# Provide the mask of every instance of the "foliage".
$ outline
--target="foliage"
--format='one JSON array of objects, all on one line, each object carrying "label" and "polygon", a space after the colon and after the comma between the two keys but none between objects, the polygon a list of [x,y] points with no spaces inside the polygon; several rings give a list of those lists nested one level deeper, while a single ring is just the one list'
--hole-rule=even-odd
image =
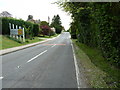
[{"label": "foliage", "polygon": [[49,25],[48,22],[44,21],[41,21],[40,25],[42,26],[43,25]]},{"label": "foliage", "polygon": [[54,27],[56,31],[57,34],[60,34],[63,28],[61,24],[61,20],[59,15],[55,15],[57,16],[54,16],[52,20],[51,27]]},{"label": "foliage", "polygon": [[[36,26],[39,26],[35,24],[34,26],[34,23],[24,21],[24,20],[12,18],[4,17],[2,19],[2,34],[5,35],[10,35],[9,23],[15,24],[16,25],[21,26],[25,28],[25,34],[26,38],[30,38],[34,36],[35,35],[37,35],[37,33],[39,30],[40,29]],[[12,26],[12,28],[13,28],[13,27]]]},{"label": "foliage", "polygon": [[34,24],[33,26],[33,30],[34,36],[38,36],[39,32],[39,25],[38,24]]},{"label": "foliage", "polygon": [[44,35],[46,35],[50,36],[55,34],[54,31],[52,31],[49,25],[46,21],[42,21],[40,25],[41,30],[42,29],[41,33]]},{"label": "foliage", "polygon": [[34,37],[34,39],[30,40],[32,39],[26,39],[26,42],[22,43],[21,43],[17,40],[13,38],[9,37],[9,35],[0,35],[0,43],[2,43],[2,47],[1,45],[0,50],[3,49],[5,49],[19,46],[28,44],[33,43],[40,41],[41,41],[43,40],[38,37]]},{"label": "foliage", "polygon": [[76,36],[79,42],[83,43],[91,47],[95,47],[101,50],[103,55],[106,59],[108,61],[112,64],[117,66],[120,67],[120,31],[120,15],[119,17],[120,11],[120,3],[106,2],[102,3],[90,2],[57,2],[60,6],[64,8],[64,10],[70,14],[73,20],[73,21],[71,24],[70,31],[71,29],[71,34],[72,36]]},{"label": "foliage", "polygon": [[81,73],[82,71],[87,78],[87,82],[89,79],[90,86],[94,88],[118,88],[116,87],[120,88],[119,77],[120,79],[120,69],[117,68],[112,66],[108,63],[107,62],[103,56],[102,55],[100,50],[96,49],[96,47],[90,47],[84,44],[80,43],[75,39],[73,39],[73,44],[75,47],[76,56],[80,59],[80,65]]}]

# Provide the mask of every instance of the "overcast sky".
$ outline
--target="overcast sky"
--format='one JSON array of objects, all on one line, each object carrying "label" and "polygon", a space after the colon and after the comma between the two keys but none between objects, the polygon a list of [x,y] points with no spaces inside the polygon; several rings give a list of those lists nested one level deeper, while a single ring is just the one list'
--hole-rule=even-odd
[{"label": "overcast sky", "polygon": [[13,15],[13,17],[18,18],[18,19],[21,18],[24,20],[27,20],[28,16],[29,15],[33,15],[33,17],[36,21],[36,19],[40,19],[42,21],[48,21],[48,15],[50,18],[51,21],[53,17],[53,16],[59,14],[61,18],[62,24],[65,28],[66,29],[70,28],[69,27],[69,24],[71,21],[70,17],[66,12],[62,11],[63,10],[59,8],[58,5],[54,4],[50,4],[56,1],[58,0],[0,0],[0,14],[3,11],[7,11]]}]

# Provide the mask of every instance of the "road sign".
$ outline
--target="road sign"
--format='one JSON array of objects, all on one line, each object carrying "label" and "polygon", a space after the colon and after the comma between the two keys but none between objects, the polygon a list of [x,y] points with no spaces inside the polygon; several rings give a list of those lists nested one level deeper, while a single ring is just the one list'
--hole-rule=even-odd
[{"label": "road sign", "polygon": [[10,32],[10,34],[14,35],[18,35],[18,29],[11,29]]},{"label": "road sign", "polygon": [[23,35],[23,30],[22,29],[18,29],[18,35]]},{"label": "road sign", "polygon": [[[18,27],[18,25],[16,25],[9,23],[10,33],[10,37],[17,38],[15,39],[20,39],[20,42],[22,39],[24,43],[25,41],[25,35],[24,28],[21,28],[21,26]],[[12,26],[12,27],[11,28],[11,26]]]}]

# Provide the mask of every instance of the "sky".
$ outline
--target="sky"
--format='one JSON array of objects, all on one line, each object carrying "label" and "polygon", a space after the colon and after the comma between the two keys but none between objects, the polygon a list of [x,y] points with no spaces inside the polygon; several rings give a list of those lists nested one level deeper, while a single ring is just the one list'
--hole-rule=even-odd
[{"label": "sky", "polygon": [[52,20],[53,16],[59,14],[60,18],[61,18],[62,24],[65,28],[66,30],[69,29],[69,25],[72,20],[71,21],[70,15],[69,15],[65,12],[59,7],[57,6],[59,5],[53,4],[52,3],[58,0],[0,0],[0,14],[3,11],[7,11],[11,14],[12,14],[13,17],[18,19],[22,18],[23,20],[27,20],[28,16],[29,15],[33,15],[33,19],[38,20],[36,19],[40,19],[42,21],[48,21],[48,16],[50,17],[50,21]]}]

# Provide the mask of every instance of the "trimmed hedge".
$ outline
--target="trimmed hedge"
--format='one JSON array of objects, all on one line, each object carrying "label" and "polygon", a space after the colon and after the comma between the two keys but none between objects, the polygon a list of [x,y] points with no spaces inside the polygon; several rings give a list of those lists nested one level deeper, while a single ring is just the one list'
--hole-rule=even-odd
[{"label": "trimmed hedge", "polygon": [[34,24],[33,26],[33,30],[34,36],[38,36],[39,32],[39,25],[38,24]]},{"label": "trimmed hedge", "polygon": [[38,35],[37,32],[38,34],[39,29],[39,25],[29,22],[24,21],[24,20],[12,18],[4,17],[2,19],[2,34],[5,35],[10,35],[9,23],[15,24],[16,25],[21,26],[25,28],[25,34],[26,38],[28,38]]}]

